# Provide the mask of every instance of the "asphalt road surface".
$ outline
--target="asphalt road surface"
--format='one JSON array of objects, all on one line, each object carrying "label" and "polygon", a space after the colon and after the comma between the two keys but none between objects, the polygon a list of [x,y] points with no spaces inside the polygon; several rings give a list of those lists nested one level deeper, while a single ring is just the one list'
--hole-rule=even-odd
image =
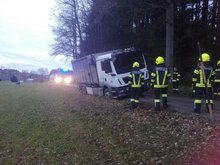
[{"label": "asphalt road surface", "polygon": [[[169,108],[171,109],[182,113],[193,114],[194,98],[183,97],[175,96],[169,96],[168,94],[168,103],[170,106]],[[216,100],[214,100],[213,117],[214,120],[220,122],[220,99]],[[140,101],[145,102],[153,107],[154,107],[154,95],[151,93],[146,93],[142,98],[141,96]],[[210,116],[206,109],[205,101],[203,98],[202,102],[202,106],[201,113],[200,115],[203,117],[209,118]]]}]

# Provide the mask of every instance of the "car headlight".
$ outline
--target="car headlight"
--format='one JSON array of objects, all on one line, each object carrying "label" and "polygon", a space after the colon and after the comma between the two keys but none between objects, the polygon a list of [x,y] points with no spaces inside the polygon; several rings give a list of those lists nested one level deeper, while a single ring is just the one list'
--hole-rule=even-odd
[{"label": "car headlight", "polygon": [[72,78],[70,77],[66,77],[64,80],[64,81],[66,84],[70,84],[72,82]]},{"label": "car headlight", "polygon": [[54,81],[57,83],[61,83],[62,82],[62,78],[60,77],[55,77]]}]

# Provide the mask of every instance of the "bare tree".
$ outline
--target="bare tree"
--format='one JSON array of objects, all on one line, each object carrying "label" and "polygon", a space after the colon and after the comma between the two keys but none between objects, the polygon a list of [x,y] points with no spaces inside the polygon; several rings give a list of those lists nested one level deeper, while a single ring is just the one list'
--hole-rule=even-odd
[{"label": "bare tree", "polygon": [[57,5],[53,10],[53,14],[56,19],[56,25],[53,26],[53,33],[54,33],[56,37],[55,38],[54,44],[51,45],[52,51],[51,50],[51,55],[64,55],[68,57],[72,57],[74,59],[78,58],[80,53],[79,49],[80,45],[83,41],[80,19],[80,18],[84,9],[84,4],[82,0],[80,0],[80,3],[78,3],[78,0],[57,0]]}]

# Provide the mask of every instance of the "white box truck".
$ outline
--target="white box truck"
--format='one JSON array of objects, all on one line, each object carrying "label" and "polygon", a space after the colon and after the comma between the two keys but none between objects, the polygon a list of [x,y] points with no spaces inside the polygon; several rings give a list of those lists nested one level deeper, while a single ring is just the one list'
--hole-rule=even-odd
[{"label": "white box truck", "polygon": [[128,49],[122,49],[114,50],[106,52],[98,53],[89,55],[76,60],[72,61],[73,75],[74,82],[83,93],[94,94],[100,95],[109,96],[113,98],[119,98],[124,97],[129,95],[128,81],[128,77],[132,69],[132,64],[136,61],[140,63],[140,69],[144,74],[144,78],[145,82],[144,89],[148,89],[148,84],[149,74],[146,63],[145,57],[142,52],[130,48]]}]

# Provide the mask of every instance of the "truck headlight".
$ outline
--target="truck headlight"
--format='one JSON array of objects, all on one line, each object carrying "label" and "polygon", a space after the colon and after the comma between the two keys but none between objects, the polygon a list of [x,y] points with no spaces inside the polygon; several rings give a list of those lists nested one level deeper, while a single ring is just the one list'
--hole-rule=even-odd
[{"label": "truck headlight", "polygon": [[70,77],[66,77],[65,79],[64,77],[64,81],[66,84],[70,84],[72,82],[72,78]]},{"label": "truck headlight", "polygon": [[61,77],[55,77],[54,81],[57,83],[61,83],[62,79]]}]

